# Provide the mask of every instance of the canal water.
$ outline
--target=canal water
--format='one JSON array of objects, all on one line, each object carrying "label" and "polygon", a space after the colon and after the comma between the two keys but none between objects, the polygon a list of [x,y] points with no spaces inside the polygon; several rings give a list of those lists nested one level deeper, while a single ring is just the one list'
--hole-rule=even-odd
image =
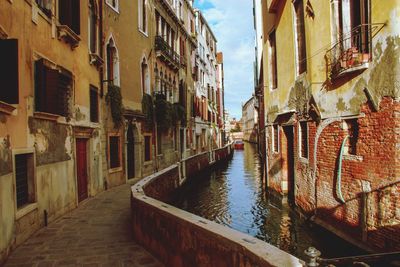
[{"label": "canal water", "polygon": [[227,226],[265,241],[302,259],[307,259],[303,252],[312,245],[322,252],[322,257],[329,258],[363,254],[361,251],[327,231],[301,219],[297,215],[288,205],[279,203],[262,189],[262,166],[254,145],[245,142],[245,150],[235,150],[233,158],[230,162],[198,177],[192,182],[183,187],[172,205],[223,225]]}]

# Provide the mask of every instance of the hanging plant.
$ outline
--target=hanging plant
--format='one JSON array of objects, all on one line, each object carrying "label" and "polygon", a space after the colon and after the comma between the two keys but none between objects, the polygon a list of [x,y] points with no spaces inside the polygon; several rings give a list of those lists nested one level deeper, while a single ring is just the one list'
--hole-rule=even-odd
[{"label": "hanging plant", "polygon": [[186,114],[185,109],[182,105],[178,103],[174,103],[173,106],[174,115],[173,118],[173,123],[175,124],[179,121],[180,121],[182,126],[186,126]]},{"label": "hanging plant", "polygon": [[115,128],[119,128],[122,124],[123,118],[123,111],[122,98],[121,91],[120,87],[113,85],[109,85],[107,94],[106,95],[106,101],[108,105],[109,105],[111,109],[111,113]]},{"label": "hanging plant", "polygon": [[142,110],[145,116],[145,126],[150,129],[152,129],[153,123],[154,110],[153,103],[154,105],[152,96],[148,94],[144,94],[142,100]]},{"label": "hanging plant", "polygon": [[169,129],[172,125],[173,121],[173,105],[161,97],[156,97],[155,104],[155,116],[157,124],[157,125],[160,129],[165,130]]}]

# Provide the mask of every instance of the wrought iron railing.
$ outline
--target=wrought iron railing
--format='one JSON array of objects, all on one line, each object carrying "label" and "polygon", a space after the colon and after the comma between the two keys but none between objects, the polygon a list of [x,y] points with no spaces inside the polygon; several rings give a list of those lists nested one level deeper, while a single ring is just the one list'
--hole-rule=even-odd
[{"label": "wrought iron railing", "polygon": [[155,51],[160,51],[164,57],[165,57],[172,63],[177,66],[181,65],[180,64],[180,57],[164,39],[160,36],[156,36],[155,39]]},{"label": "wrought iron railing", "polygon": [[352,29],[350,32],[342,34],[339,41],[332,46],[326,53],[325,56],[327,64],[327,69],[328,79],[331,80],[339,76],[343,73],[350,70],[355,70],[365,65],[372,60],[372,38],[382,29],[385,24],[383,23],[376,23],[374,24],[362,24]]},{"label": "wrought iron railing", "polygon": [[396,266],[400,260],[400,251],[386,253],[374,254],[354,256],[337,258],[325,259],[320,257],[321,253],[316,249],[310,246],[304,253],[309,257],[309,261],[306,264],[306,266],[314,267],[315,266],[326,266],[330,267],[343,266],[361,266],[365,267],[376,266]]}]

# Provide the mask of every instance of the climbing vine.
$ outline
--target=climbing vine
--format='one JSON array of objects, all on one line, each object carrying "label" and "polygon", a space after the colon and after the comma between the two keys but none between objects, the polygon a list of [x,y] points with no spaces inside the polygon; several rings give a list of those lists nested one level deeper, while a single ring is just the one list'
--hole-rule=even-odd
[{"label": "climbing vine", "polygon": [[185,109],[182,105],[178,103],[174,103],[173,106],[174,115],[173,118],[174,119],[173,121],[175,125],[178,121],[180,121],[182,126],[186,126],[186,114]]},{"label": "climbing vine", "polygon": [[121,91],[120,87],[113,85],[108,86],[108,91],[106,95],[106,101],[108,105],[109,105],[111,109],[111,113],[114,124],[114,127],[117,128],[121,126],[123,119],[123,111],[122,98]]},{"label": "climbing vine", "polygon": [[150,129],[152,128],[153,124],[154,109],[153,105],[154,105],[152,96],[148,94],[144,94],[143,98],[142,99],[142,110],[145,116],[145,126]]},{"label": "climbing vine", "polygon": [[167,130],[168,129],[172,126],[174,114],[173,109],[173,105],[166,100],[161,97],[157,96],[155,100],[155,113],[156,122],[159,128],[163,130]]}]

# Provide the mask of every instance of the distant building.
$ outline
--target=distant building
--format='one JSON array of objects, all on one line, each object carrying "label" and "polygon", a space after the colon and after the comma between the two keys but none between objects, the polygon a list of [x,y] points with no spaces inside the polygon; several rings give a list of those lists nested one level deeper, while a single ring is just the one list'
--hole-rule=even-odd
[{"label": "distant building", "polygon": [[242,120],[241,118],[243,136],[244,140],[253,143],[257,143],[257,132],[258,118],[258,114],[255,108],[256,103],[256,99],[253,95],[242,107]]}]

